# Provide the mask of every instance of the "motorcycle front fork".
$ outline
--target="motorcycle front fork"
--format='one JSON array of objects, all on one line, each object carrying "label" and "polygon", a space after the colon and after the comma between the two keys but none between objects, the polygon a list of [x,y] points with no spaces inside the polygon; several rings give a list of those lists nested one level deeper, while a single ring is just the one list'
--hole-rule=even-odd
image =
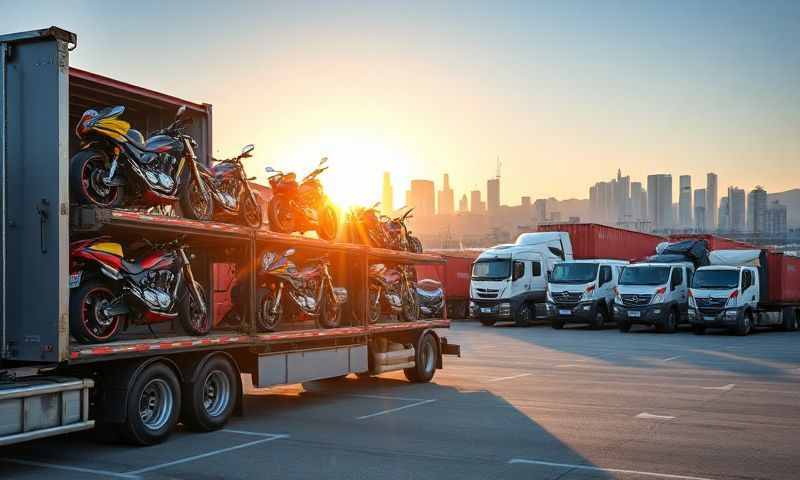
[{"label": "motorcycle front fork", "polygon": [[195,281],[189,260],[183,248],[179,249],[184,266],[187,279],[191,290],[190,290],[203,315],[207,314],[207,307],[198,289],[198,285]]},{"label": "motorcycle front fork", "polygon": [[277,314],[279,306],[281,302],[284,288],[284,283],[280,281],[278,288],[273,304],[270,307],[270,313],[273,315]]}]

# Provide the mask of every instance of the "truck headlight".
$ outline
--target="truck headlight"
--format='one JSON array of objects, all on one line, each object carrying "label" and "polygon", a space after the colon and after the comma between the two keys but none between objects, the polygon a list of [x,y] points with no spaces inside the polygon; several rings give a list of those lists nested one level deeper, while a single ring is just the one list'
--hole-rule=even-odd
[{"label": "truck headlight", "polygon": [[587,301],[592,299],[593,293],[595,289],[595,284],[590,284],[581,295],[580,301]]},{"label": "truck headlight", "polygon": [[552,293],[549,287],[549,285],[546,289],[546,300],[551,303],[555,303],[554,299],[553,298]]},{"label": "truck headlight", "polygon": [[658,289],[654,295],[653,296],[650,303],[653,304],[658,304],[663,303],[666,290],[666,287],[661,287],[663,288]]},{"label": "truck headlight", "polygon": [[615,304],[623,305],[623,300],[619,291],[617,287],[614,287],[613,291],[614,293],[614,298]]}]

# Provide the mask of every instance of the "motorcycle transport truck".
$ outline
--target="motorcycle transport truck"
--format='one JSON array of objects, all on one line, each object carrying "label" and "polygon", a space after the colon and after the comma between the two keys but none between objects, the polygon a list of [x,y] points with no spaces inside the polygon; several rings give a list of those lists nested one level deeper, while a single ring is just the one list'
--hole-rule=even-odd
[{"label": "motorcycle transport truck", "polygon": [[[450,325],[446,318],[401,321],[394,315],[381,315],[377,322],[370,321],[368,279],[370,266],[377,263],[398,267],[443,262],[439,256],[389,250],[273,232],[264,227],[183,218],[163,209],[136,210],[77,205],[70,193],[69,160],[81,148],[73,129],[86,110],[125,104],[125,120],[149,135],[169,126],[180,109],[199,164],[211,164],[211,105],[196,103],[69,67],[70,52],[78,45],[76,35],[55,27],[0,36],[0,172],[2,229],[0,267],[0,446],[96,427],[139,445],[164,441],[179,420],[194,431],[218,430],[241,409],[242,387],[241,374],[251,374],[255,388],[401,370],[411,382],[428,382],[442,365],[442,355],[460,352],[438,332]],[[291,254],[293,263],[309,265],[323,261],[336,293],[336,318],[322,318],[297,311],[269,329],[261,328],[259,302],[265,292],[257,277],[258,261],[268,253]],[[200,329],[187,328],[185,313],[135,316],[106,283],[90,291],[86,302],[71,302],[71,295],[91,280],[136,277],[127,289],[143,288],[141,299],[156,304],[169,301],[169,292],[163,285],[177,285],[175,277],[191,272],[195,306],[189,316],[204,319]],[[90,278],[70,254],[76,243],[92,254],[116,263],[118,270],[101,268]],[[237,300],[238,315],[227,315],[231,307],[221,272],[235,269],[242,283]],[[170,246],[176,254],[157,257],[140,254],[158,247]],[[177,258],[185,270],[170,272],[157,266],[173,264]],[[116,324],[113,337],[102,342],[101,329]],[[72,335],[83,321],[85,339]]]}]

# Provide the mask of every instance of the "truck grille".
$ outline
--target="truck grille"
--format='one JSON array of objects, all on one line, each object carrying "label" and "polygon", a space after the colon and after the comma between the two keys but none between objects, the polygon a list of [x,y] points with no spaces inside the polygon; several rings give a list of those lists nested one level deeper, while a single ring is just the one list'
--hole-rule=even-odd
[{"label": "truck grille", "polygon": [[498,297],[499,291],[498,289],[476,288],[476,294],[478,298],[487,299],[493,299]]},{"label": "truck grille", "polygon": [[710,297],[702,298],[694,297],[699,311],[704,315],[717,315],[722,312],[727,301],[727,298],[716,298]]},{"label": "truck grille", "polygon": [[562,292],[552,292],[551,295],[555,303],[561,305],[574,305],[578,303],[581,297],[582,293],[580,292],[572,292],[564,291]]},{"label": "truck grille", "polygon": [[652,298],[652,295],[646,294],[623,294],[621,295],[623,306],[643,306],[649,304]]}]

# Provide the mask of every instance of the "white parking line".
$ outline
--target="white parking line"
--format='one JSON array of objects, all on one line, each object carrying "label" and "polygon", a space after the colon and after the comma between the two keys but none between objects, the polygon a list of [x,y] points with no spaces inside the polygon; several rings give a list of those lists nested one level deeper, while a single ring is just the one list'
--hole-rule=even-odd
[{"label": "white parking line", "polygon": [[733,389],[736,385],[737,384],[727,384],[727,385],[716,387],[702,387],[703,389],[708,390],[714,390],[729,391]]},{"label": "white parking line", "polygon": [[361,420],[392,413],[425,404],[431,403],[436,401],[436,399],[431,399],[427,400],[424,400],[407,405],[402,406],[391,409],[389,409],[374,413],[358,417],[356,417],[356,420]]},{"label": "white parking line", "polygon": [[668,362],[683,357],[679,355],[680,356],[675,356],[667,358],[662,360],[662,362]]},{"label": "white parking line", "polygon": [[514,376],[498,377],[489,379],[486,381],[493,382],[507,380],[519,378],[532,375],[532,373],[522,373],[524,374],[512,375]]},{"label": "white parking line", "polygon": [[[277,434],[264,434],[269,436],[261,439],[234,446],[216,450],[202,454],[192,456],[170,462],[154,465],[134,471],[126,472],[129,478],[133,476],[169,467],[186,463],[224,453],[280,439],[289,437],[289,435]],[[247,434],[253,434],[256,432],[248,432]],[[241,433],[241,431],[236,431],[235,433]]]},{"label": "white parking line", "polygon": [[570,469],[596,471],[598,472],[627,474],[677,480],[714,480],[710,478],[674,474],[670,474],[623,469],[607,468],[585,465],[559,463],[535,460],[521,459],[514,458],[508,461],[509,464],[529,464],[556,467],[561,467]]},{"label": "white parking line", "polygon": [[378,395],[356,394],[351,394],[346,396],[358,398],[375,399],[386,400],[407,401],[416,402],[425,400],[426,399],[403,397],[388,396]]},{"label": "white parking line", "polygon": [[662,415],[658,415],[652,414],[645,412],[643,412],[637,415],[636,414],[636,418],[643,419],[648,419],[667,420],[671,420],[677,418],[674,416]]},{"label": "white parking line", "polygon": [[37,467],[76,472],[85,473],[101,476],[108,477],[131,479],[138,479],[138,475],[127,473],[119,473],[110,471],[63,465],[54,464],[42,462],[32,461],[10,458],[0,458],[0,462],[4,462],[28,466],[33,466]]}]

